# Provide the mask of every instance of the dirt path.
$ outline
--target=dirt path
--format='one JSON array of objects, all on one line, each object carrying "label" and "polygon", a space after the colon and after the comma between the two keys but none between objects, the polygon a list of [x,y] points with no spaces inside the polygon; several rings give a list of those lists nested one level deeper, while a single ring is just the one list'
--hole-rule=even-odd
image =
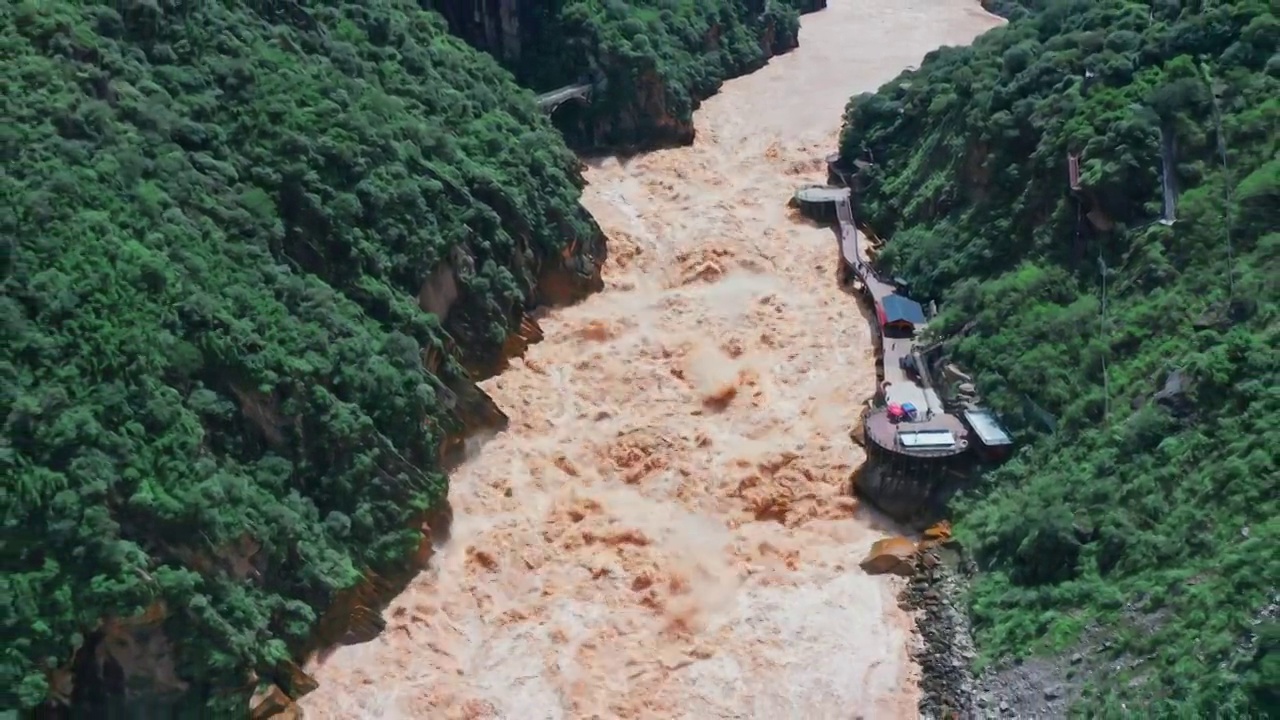
[{"label": "dirt path", "polygon": [[978,9],[976,0],[832,0],[830,9],[805,17],[801,49],[731,83],[699,110],[697,143],[621,163],[611,158],[592,167],[585,201],[612,239],[605,292],[542,320],[547,339],[485,388],[512,417],[511,429],[492,440],[452,477],[453,540],[387,611],[388,630],[371,643],[341,649],[311,668],[322,686],[302,702],[308,718],[788,718],[915,717],[918,692],[909,653],[910,619],[895,605],[893,581],[865,576],[856,563],[882,534],[848,496],[847,477],[862,457],[846,436],[875,381],[869,331],[853,302],[834,285],[835,244],[831,232],[795,222],[784,205],[797,185],[825,178],[821,157],[833,149],[847,97],[874,88],[939,45],[963,43],[1000,22]]}]

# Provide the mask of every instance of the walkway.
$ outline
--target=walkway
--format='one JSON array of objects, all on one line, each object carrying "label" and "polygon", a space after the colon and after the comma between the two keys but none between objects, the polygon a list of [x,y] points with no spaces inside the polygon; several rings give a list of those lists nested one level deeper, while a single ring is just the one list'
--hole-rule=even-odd
[{"label": "walkway", "polygon": [[[967,433],[960,419],[948,414],[939,396],[930,383],[916,338],[894,338],[881,336],[886,404],[910,404],[920,409],[928,419],[906,424],[890,423],[885,411],[874,413],[868,420],[867,428],[879,444],[889,448],[899,447],[899,431],[918,432],[949,430],[959,442]],[[881,278],[872,265],[866,244],[859,241],[860,236],[853,216],[849,193],[835,199],[841,259],[853,272],[877,308],[882,307],[885,298],[897,292],[896,285]],[[920,368],[921,382],[913,381],[901,367],[902,358],[914,356],[916,368]],[[916,337],[923,328],[917,327]]]}]

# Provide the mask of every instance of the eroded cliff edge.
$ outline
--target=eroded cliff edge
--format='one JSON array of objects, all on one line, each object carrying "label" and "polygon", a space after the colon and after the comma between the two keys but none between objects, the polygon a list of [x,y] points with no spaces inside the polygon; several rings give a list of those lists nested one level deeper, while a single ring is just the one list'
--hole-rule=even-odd
[{"label": "eroded cliff edge", "polygon": [[569,101],[555,111],[554,120],[572,147],[581,151],[632,150],[688,143],[694,138],[693,113],[701,101],[716,92],[724,80],[756,70],[774,56],[798,47],[799,14],[825,8],[825,0],[713,0],[686,4],[567,2],[532,2],[528,0],[435,0],[434,5],[448,18],[451,31],[490,54],[512,71],[520,83],[540,93],[582,82],[594,88],[589,102]]},{"label": "eroded cliff edge", "polygon": [[2,707],[39,708],[47,715],[172,714],[241,717],[256,686],[294,697],[311,685],[297,663],[314,649],[377,632],[379,599],[448,532],[447,473],[469,433],[502,427],[506,416],[474,384],[541,336],[529,308],[574,301],[599,288],[606,238],[578,201],[583,181],[578,162],[539,109],[497,64],[449,35],[442,19],[412,1],[313,6],[199,6],[174,15],[152,6],[57,2],[16,6],[3,41],[14,153],[2,181],[13,208],[0,221],[12,245],[3,283],[11,353],[3,366],[8,412],[4,533]]}]

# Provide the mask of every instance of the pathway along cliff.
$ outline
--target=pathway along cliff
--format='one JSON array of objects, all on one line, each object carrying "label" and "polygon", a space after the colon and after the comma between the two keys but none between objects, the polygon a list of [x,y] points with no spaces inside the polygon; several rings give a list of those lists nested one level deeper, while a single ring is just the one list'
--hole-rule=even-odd
[{"label": "pathway along cliff", "polygon": [[454,532],[432,563],[386,611],[387,629],[372,642],[340,649],[309,665],[321,686],[301,702],[308,718],[783,718],[916,717],[918,698],[910,618],[896,606],[894,580],[864,575],[857,563],[883,532],[849,495],[848,476],[861,457],[847,436],[876,380],[869,331],[855,301],[835,285],[836,251],[830,230],[798,222],[785,205],[797,185],[825,180],[824,157],[835,145],[844,103],[854,93],[873,89],[939,45],[964,43],[1000,22],[970,0],[833,0],[827,10],[805,17],[801,48],[748,77],[731,81],[699,110],[695,145],[592,166],[585,201],[612,241],[604,292],[541,320],[547,338],[484,387],[511,417],[510,429],[486,442],[451,478]]}]

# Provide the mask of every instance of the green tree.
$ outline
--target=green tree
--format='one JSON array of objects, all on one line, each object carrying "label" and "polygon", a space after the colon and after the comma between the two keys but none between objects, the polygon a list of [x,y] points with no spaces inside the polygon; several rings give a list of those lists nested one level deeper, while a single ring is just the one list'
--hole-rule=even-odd
[{"label": "green tree", "polygon": [[[575,159],[531,99],[496,62],[449,35],[440,17],[403,0],[302,5],[271,3],[83,3],[32,1],[5,4],[0,42],[5,100],[3,198],[5,356],[0,362],[6,406],[0,547],[0,706],[32,707],[47,698],[50,670],[67,665],[76,647],[100,639],[104,621],[160,607],[191,702],[238,713],[249,670],[265,675],[306,643],[319,613],[368,571],[396,569],[422,537],[414,518],[443,501],[447,485],[438,465],[443,438],[462,431],[460,394],[470,387],[465,366],[484,366],[499,354],[508,331],[540,296],[539,279],[568,260],[598,273],[604,238],[578,202],[582,182]],[[418,305],[423,286],[443,267],[456,278],[458,293],[444,320]],[[445,357],[428,371],[423,356]]]},{"label": "green tree", "polygon": [[[1023,446],[1013,461],[990,473],[956,504],[957,530],[982,569],[969,600],[984,662],[1065,648],[1103,636],[1113,640],[1109,666],[1123,671],[1097,674],[1079,712],[1096,717],[1122,705],[1146,707],[1157,716],[1274,717],[1272,642],[1248,640],[1274,620],[1280,561],[1270,548],[1280,542],[1280,504],[1274,491],[1280,433],[1267,419],[1280,414],[1280,369],[1276,277],[1280,277],[1279,76],[1273,66],[1280,40],[1273,10],[1265,2],[1187,3],[1066,0],[1026,5],[1009,25],[981,36],[971,47],[939,49],[915,70],[848,104],[841,144],[842,159],[873,162],[860,180],[861,217],[888,241],[882,260],[944,309],[932,326],[955,359],[974,370],[988,400],[1016,425],[1024,407],[1039,407],[1056,418],[1056,435],[1032,417],[1017,431]],[[1175,225],[1160,225],[1163,162],[1170,163],[1178,194]],[[1068,187],[1068,156],[1080,159],[1080,190]]]}]

